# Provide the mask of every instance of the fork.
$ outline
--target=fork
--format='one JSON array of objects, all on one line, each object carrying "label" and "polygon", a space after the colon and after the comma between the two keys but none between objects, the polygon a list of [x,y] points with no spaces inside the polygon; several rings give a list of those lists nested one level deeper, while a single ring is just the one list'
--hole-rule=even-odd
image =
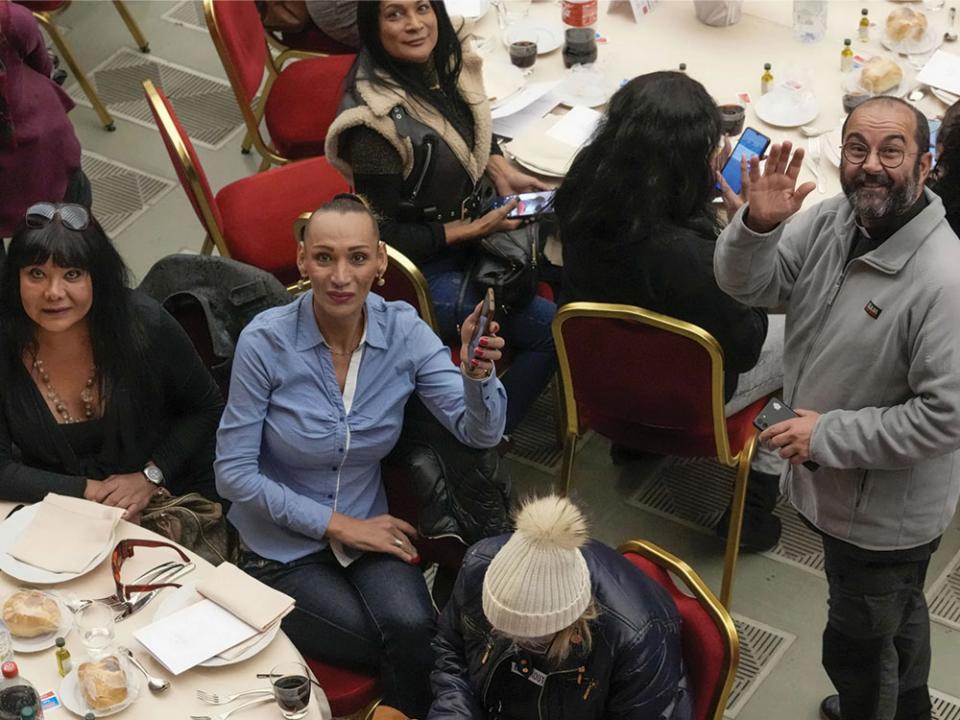
[{"label": "fork", "polygon": [[227,704],[241,697],[253,694],[272,693],[271,688],[259,688],[240,692],[221,697],[218,693],[201,690],[196,690],[196,695],[199,700],[211,705],[222,705]]},{"label": "fork", "polygon": [[235,713],[256,705],[268,702],[274,702],[275,698],[271,692],[271,695],[250,701],[221,714],[215,716],[205,715],[190,715],[191,720],[226,720]]},{"label": "fork", "polygon": [[818,192],[825,195],[826,189],[823,181],[820,163],[821,157],[821,147],[820,136],[808,138],[808,150],[811,169],[815,177]]}]

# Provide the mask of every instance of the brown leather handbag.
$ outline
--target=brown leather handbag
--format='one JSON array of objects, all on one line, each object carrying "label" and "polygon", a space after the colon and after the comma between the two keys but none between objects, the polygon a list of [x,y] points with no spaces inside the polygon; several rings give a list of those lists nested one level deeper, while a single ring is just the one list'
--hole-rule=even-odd
[{"label": "brown leather handbag", "polygon": [[220,504],[210,500],[197,493],[189,493],[182,496],[174,496],[161,487],[141,514],[141,526],[157,533],[190,550],[215,565],[225,561],[234,562],[237,558],[237,544],[224,515]]}]

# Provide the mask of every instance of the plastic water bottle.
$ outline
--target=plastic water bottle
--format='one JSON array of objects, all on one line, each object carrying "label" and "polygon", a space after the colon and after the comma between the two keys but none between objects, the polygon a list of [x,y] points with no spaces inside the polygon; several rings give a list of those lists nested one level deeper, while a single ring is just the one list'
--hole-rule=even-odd
[{"label": "plastic water bottle", "polygon": [[828,5],[827,0],[794,0],[793,7],[793,32],[795,39],[805,43],[814,42],[822,40],[826,33]]}]

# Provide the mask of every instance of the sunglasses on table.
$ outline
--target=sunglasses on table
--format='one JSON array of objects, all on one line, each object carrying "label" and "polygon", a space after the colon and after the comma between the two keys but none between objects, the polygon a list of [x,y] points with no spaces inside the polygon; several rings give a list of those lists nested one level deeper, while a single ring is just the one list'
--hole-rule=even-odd
[{"label": "sunglasses on table", "polygon": [[45,202],[32,205],[26,210],[25,221],[28,227],[36,229],[46,226],[58,217],[63,226],[74,231],[81,231],[86,229],[90,222],[90,213],[84,206],[72,203],[52,203]]},{"label": "sunglasses on table", "polygon": [[111,561],[113,577],[116,587],[116,597],[129,599],[132,593],[149,591],[166,587],[178,588],[182,586],[177,583],[154,583],[123,585],[121,578],[121,569],[125,560],[133,556],[136,547],[155,548],[169,548],[178,553],[185,564],[191,562],[189,558],[181,549],[170,543],[143,539],[125,539],[118,542],[113,551]]}]

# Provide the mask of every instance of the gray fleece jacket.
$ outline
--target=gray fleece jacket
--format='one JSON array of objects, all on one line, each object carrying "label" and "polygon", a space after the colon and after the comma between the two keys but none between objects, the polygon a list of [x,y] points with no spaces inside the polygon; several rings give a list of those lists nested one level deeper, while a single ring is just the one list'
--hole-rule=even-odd
[{"label": "gray fleece jacket", "polygon": [[790,219],[766,235],[754,233],[743,223],[744,206],[718,239],[714,264],[719,286],[739,301],[753,305],[786,307],[784,362],[784,399],[792,406],[822,413],[813,430],[810,455],[822,467],[814,473],[801,466],[789,466],[782,487],[798,511],[823,532],[869,550],[890,550],[914,547],[940,536],[952,518],[960,492],[960,243],[948,224],[940,198],[927,190],[928,207],[874,250],[847,263],[856,228],[852,210],[844,195],[834,197]]}]

